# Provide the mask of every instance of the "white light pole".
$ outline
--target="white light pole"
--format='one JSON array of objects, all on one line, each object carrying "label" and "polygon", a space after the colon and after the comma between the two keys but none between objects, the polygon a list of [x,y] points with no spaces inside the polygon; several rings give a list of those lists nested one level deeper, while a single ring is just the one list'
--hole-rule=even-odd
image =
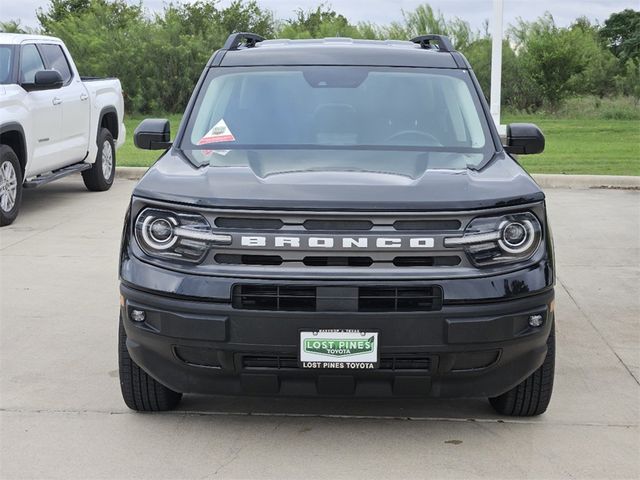
[{"label": "white light pole", "polygon": [[501,124],[501,80],[502,58],[503,20],[503,0],[493,0],[492,42],[491,76],[490,99],[490,111],[500,135],[506,135],[506,127]]}]

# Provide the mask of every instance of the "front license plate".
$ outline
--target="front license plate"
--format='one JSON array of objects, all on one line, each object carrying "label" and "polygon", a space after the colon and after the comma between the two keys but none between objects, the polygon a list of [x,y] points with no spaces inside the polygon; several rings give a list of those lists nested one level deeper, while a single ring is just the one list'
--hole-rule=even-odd
[{"label": "front license plate", "polygon": [[378,367],[378,332],[371,332],[356,330],[319,330],[315,331],[300,331],[299,361],[301,368],[320,369],[373,369]]}]

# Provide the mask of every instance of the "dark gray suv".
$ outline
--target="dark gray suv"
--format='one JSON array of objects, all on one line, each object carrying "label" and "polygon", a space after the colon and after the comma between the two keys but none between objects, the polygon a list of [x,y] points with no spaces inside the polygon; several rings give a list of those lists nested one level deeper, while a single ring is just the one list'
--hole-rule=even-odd
[{"label": "dark gray suv", "polygon": [[121,388],[126,404],[134,410],[154,411],[175,408],[184,392],[234,395],[484,397],[503,415],[529,416],[545,412],[551,396],[554,368],[554,260],[543,192],[511,155],[542,152],[545,138],[533,124],[511,124],[503,146],[471,67],[445,36],[427,35],[408,41],[365,41],[337,38],[318,40],[266,40],[252,33],[237,33],[213,54],[196,87],[175,139],[171,143],[168,120],[145,119],[135,131],[135,144],[141,148],[166,150],[134,189],[125,222],[120,262],[121,298],[119,347]]}]

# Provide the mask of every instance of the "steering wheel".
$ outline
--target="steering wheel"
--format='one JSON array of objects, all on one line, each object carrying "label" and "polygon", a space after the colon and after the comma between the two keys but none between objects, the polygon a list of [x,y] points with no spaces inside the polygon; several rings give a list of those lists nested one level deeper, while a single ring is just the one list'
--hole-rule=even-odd
[{"label": "steering wheel", "polygon": [[386,142],[392,142],[400,139],[403,137],[409,137],[411,136],[426,139],[430,141],[429,146],[442,146],[441,142],[433,135],[426,132],[421,131],[417,130],[403,130],[393,134],[386,139]]}]

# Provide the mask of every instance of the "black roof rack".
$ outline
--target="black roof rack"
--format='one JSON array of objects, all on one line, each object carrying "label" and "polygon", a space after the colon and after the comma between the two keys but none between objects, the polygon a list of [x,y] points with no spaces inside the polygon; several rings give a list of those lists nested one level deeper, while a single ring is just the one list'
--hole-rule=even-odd
[{"label": "black roof rack", "polygon": [[243,44],[248,48],[254,47],[256,43],[266,40],[262,36],[255,34],[247,32],[239,32],[230,34],[222,48],[225,50],[236,50]]},{"label": "black roof rack", "polygon": [[415,37],[411,39],[411,42],[420,44],[421,48],[428,49],[433,48],[431,42],[435,41],[438,45],[437,49],[441,52],[451,52],[455,51],[455,50],[450,40],[447,36],[434,34],[424,35]]}]

